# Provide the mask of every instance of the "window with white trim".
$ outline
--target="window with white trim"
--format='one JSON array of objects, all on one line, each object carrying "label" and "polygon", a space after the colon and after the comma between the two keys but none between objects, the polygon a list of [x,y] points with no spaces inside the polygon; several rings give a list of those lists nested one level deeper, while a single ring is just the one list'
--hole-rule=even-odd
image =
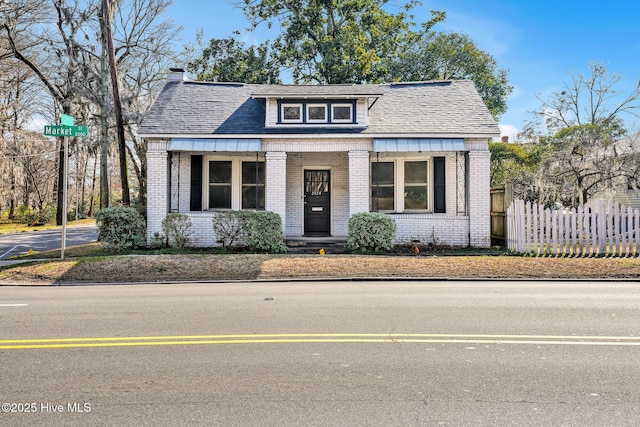
[{"label": "window with white trim", "polygon": [[314,104],[308,103],[310,104],[306,104],[306,123],[327,123],[328,120],[327,115],[327,104]]},{"label": "window with white trim", "polygon": [[242,209],[265,210],[265,162],[243,161],[242,164]]},{"label": "window with white trim", "polygon": [[[434,203],[431,199],[435,193],[434,184],[430,178],[430,162],[438,157],[426,159],[396,158],[391,161],[371,161],[370,188],[370,210],[378,212],[429,212],[433,210]],[[443,183],[439,191],[444,192],[445,188]]]},{"label": "window with white trim", "polygon": [[381,211],[388,211],[390,212],[395,210],[395,162],[375,162],[371,164],[371,210],[376,212]]},{"label": "window with white trim", "polygon": [[331,123],[353,123],[353,105],[349,103],[345,103],[343,104],[331,104]]},{"label": "window with white trim", "polygon": [[281,103],[281,121],[284,123],[303,123],[302,107],[302,103]]},{"label": "window with white trim", "polygon": [[428,210],[428,176],[427,161],[404,161],[404,210]]},{"label": "window with white trim", "polygon": [[232,205],[232,161],[209,161],[209,177],[208,181],[209,187],[208,209],[231,209]]},{"label": "window with white trim", "polygon": [[226,157],[208,157],[206,164],[206,168],[203,172],[206,179],[206,184],[203,190],[203,200],[207,201],[204,209],[215,210],[265,210],[265,162],[254,160],[249,157]]},{"label": "window with white trim", "polygon": [[278,124],[320,124],[335,125],[356,124],[356,108],[357,102],[348,100],[327,101],[313,100],[284,100],[278,102]]}]

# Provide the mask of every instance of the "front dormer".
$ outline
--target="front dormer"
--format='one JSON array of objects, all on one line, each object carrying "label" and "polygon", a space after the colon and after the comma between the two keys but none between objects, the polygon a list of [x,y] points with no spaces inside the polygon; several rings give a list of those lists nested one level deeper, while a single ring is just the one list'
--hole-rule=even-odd
[{"label": "front dormer", "polygon": [[315,86],[288,86],[268,87],[264,93],[252,94],[252,98],[265,99],[265,128],[313,127],[334,128],[367,128],[369,124],[369,109],[382,94],[378,93],[359,92],[360,87],[351,85],[323,86],[319,85]]},{"label": "front dormer", "polygon": [[357,101],[353,100],[303,100],[277,100],[278,116],[277,124],[281,125],[296,124],[328,125],[339,124],[358,125],[356,112],[357,110]]}]

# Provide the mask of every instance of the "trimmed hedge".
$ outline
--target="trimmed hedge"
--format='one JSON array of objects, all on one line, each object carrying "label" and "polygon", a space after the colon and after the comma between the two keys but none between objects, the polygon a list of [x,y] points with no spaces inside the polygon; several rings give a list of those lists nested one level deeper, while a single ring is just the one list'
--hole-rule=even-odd
[{"label": "trimmed hedge", "polygon": [[276,213],[268,211],[244,211],[241,213],[242,227],[242,238],[245,244],[253,251],[273,253],[283,253],[287,252],[287,248],[284,242],[284,236],[282,230],[282,224],[281,217]]},{"label": "trimmed hedge", "polygon": [[284,236],[282,232],[282,222],[280,216],[274,212],[266,211],[231,211],[217,213],[213,219],[213,228],[216,235],[217,242],[222,244],[223,248],[227,248],[240,239],[251,251],[271,253],[283,253],[287,251],[287,247],[284,243]]},{"label": "trimmed hedge", "polygon": [[136,209],[132,207],[121,206],[105,208],[98,211],[95,216],[97,225],[99,230],[99,239],[106,248],[116,250],[122,250],[143,247],[146,245],[146,225],[144,219]]},{"label": "trimmed hedge", "polygon": [[372,251],[376,252],[382,250],[390,251],[393,248],[396,234],[396,225],[394,220],[388,215],[382,213],[368,212],[354,214],[349,220],[348,225],[348,236],[347,245],[350,250],[359,251]]}]

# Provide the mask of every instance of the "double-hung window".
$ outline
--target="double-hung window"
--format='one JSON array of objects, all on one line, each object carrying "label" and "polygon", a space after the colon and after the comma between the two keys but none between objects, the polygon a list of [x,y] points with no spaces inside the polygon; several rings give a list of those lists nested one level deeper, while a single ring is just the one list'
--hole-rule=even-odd
[{"label": "double-hung window", "polygon": [[427,161],[404,161],[404,210],[428,210],[428,176]]},{"label": "double-hung window", "polygon": [[395,166],[394,162],[375,162],[371,164],[371,211],[395,211]]},{"label": "double-hung window", "polygon": [[231,209],[232,205],[232,161],[209,161],[209,201],[208,205],[209,209]]},{"label": "double-hung window", "polygon": [[[408,159],[398,158],[393,161],[375,161],[371,163],[370,188],[370,207],[371,211],[390,212],[434,212],[438,213],[446,211],[445,196],[446,191],[444,179],[444,157],[433,157],[428,160]],[[430,174],[434,174],[434,180],[430,179]]]},{"label": "double-hung window", "polygon": [[265,206],[265,162],[258,162],[246,161],[242,163],[242,209],[249,209],[264,210]]},{"label": "double-hung window", "polygon": [[248,209],[264,210],[265,206],[265,161],[251,161],[238,158],[233,160],[209,160],[208,165],[208,205],[207,209],[216,210],[233,209],[231,210]]}]

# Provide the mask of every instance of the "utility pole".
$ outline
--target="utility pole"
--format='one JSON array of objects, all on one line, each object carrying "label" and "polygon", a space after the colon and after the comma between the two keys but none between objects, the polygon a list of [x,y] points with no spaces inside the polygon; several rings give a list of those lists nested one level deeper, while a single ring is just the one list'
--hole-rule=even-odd
[{"label": "utility pole", "polygon": [[122,114],[122,107],[119,89],[118,76],[115,56],[111,26],[111,17],[109,4],[109,0],[102,0],[104,35],[106,39],[107,54],[109,63],[112,85],[113,89],[114,105],[118,141],[118,145],[122,191],[122,204],[126,206],[130,205],[130,195],[128,181],[128,173],[124,129]]}]

